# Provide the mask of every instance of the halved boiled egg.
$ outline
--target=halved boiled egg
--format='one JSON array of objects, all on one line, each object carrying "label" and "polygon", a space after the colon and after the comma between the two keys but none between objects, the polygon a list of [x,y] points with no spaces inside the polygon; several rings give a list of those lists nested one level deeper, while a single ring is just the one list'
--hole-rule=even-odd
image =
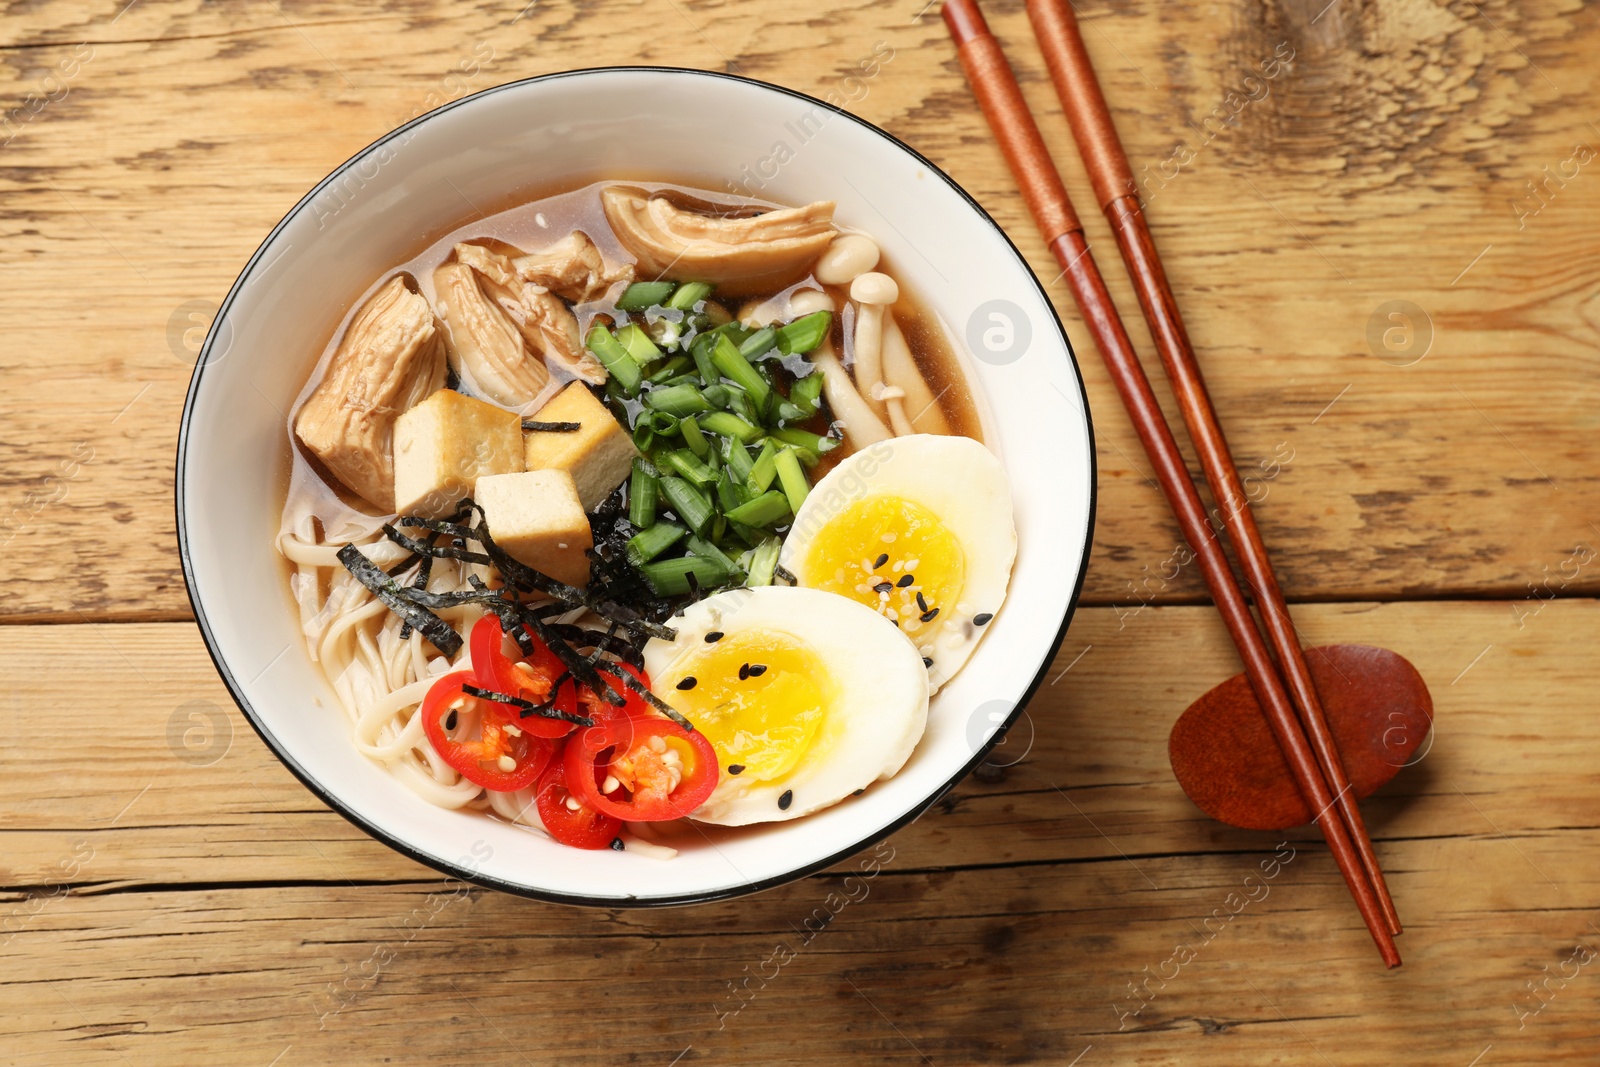
[{"label": "halved boiled egg", "polygon": [[729,826],[790,819],[827,807],[902,768],[927,725],[927,675],[913,645],[880,615],[851,600],[813,589],[770,586],[726,591],[696,602],[674,621],[675,640],[653,639],[644,648],[645,667],[656,693],[685,715],[717,750],[720,774],[716,789],[691,818]]},{"label": "halved boiled egg", "polygon": [[964,665],[1005,598],[1016,551],[1016,536],[1011,497],[1004,469],[992,452],[972,438],[921,434],[880,441],[844,459],[815,485],[796,516],[782,551],[781,562],[801,586],[841,594],[884,616],[912,641],[927,664],[931,690],[936,690]]}]

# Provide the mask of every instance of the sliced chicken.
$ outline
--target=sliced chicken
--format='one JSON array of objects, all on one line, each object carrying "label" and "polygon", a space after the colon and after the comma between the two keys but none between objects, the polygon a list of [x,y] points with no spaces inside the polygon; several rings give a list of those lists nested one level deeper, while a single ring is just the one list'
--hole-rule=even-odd
[{"label": "sliced chicken", "polygon": [[582,344],[577,319],[566,305],[544,286],[523,280],[512,258],[480,244],[460,243],[454,249],[458,263],[470,267],[485,298],[498,308],[519,335],[528,353],[528,358],[543,374],[538,387],[523,399],[512,400],[494,397],[509,405],[520,406],[534,399],[548,378],[548,368],[553,365],[563,368],[567,374],[595,384],[603,384],[608,376],[606,370]]},{"label": "sliced chicken", "polygon": [[445,382],[446,356],[442,334],[426,299],[407,288],[405,277],[396,275],[356,313],[319,384],[294,417],[295,435],[345,486],[382,511],[394,510],[392,437],[396,416],[442,388]]},{"label": "sliced chicken", "polygon": [[514,262],[515,269],[523,281],[539,286],[573,303],[584,303],[601,299],[618,281],[632,281],[633,265],[624,265],[615,269],[608,269],[599,250],[588,236],[580,231],[574,231],[561,241],[543,251],[520,256]]},{"label": "sliced chicken", "polygon": [[742,218],[707,215],[677,207],[668,200],[629,186],[611,186],[602,191],[602,204],[615,236],[637,259],[636,272],[639,277],[702,281],[717,285],[720,295],[741,295],[775,291],[799,280],[831,243],[836,232],[832,222],[834,203],[821,201],[804,207],[780,209]]}]

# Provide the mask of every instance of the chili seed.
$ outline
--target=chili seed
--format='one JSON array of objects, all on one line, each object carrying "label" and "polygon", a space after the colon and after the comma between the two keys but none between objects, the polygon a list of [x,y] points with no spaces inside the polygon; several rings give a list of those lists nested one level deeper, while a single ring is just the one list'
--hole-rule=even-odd
[{"label": "chili seed", "polygon": [[787,810],[791,805],[793,798],[793,790],[787,790],[778,798],[778,805],[781,810]]},{"label": "chili seed", "polygon": [[714,643],[720,640],[725,634],[720,631],[710,631],[703,636],[706,643]]},{"label": "chili seed", "polygon": [[873,568],[874,570],[881,567],[886,564],[889,558],[887,553],[879,554]]},{"label": "chili seed", "polygon": [[920,616],[920,621],[924,623],[932,621],[939,613],[939,608],[935,607],[927,611]]},{"label": "chili seed", "polygon": [[735,764],[730,764],[727,769],[728,773],[731,775],[736,776],[742,773],[745,769],[745,765]]},{"label": "chili seed", "polygon": [[975,615],[972,620],[975,626],[982,626],[988,623],[994,617],[992,613],[985,612]]},{"label": "chili seed", "polygon": [[692,676],[687,676],[677,683],[676,688],[681,691],[686,691],[694,688],[697,683],[697,679]]},{"label": "chili seed", "polygon": [[910,586],[914,581],[914,575],[910,573],[906,573],[896,583],[897,586],[903,588]]}]

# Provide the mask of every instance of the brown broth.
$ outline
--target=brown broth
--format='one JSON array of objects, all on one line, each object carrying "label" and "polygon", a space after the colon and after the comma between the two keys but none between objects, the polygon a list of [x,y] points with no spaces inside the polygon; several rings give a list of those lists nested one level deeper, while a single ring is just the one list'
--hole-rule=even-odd
[{"label": "brown broth", "polygon": [[[355,313],[379,287],[397,273],[407,274],[430,303],[435,301],[431,272],[449,258],[456,242],[473,241],[526,252],[550,246],[577,229],[589,235],[608,262],[631,262],[632,258],[612,234],[601,207],[599,192],[608,185],[627,184],[665,195],[680,205],[734,216],[776,209],[785,205],[722,193],[664,179],[659,175],[611,175],[552,185],[523,187],[464,215],[463,220],[434,228],[419,239],[415,254],[378,278],[348,306],[319,355],[294,406],[295,412],[314,388]],[[937,397],[942,412],[956,432],[983,441],[979,404],[942,321],[905,285],[893,310],[918,368]],[[336,516],[360,523],[372,513],[326,473],[317,459],[295,444],[283,487],[286,501],[294,494],[310,494],[311,510],[333,526]],[[839,309],[846,307],[847,291],[837,286],[824,286],[810,277],[783,290],[739,298],[727,309],[735,315],[743,304],[803,288],[827,289]],[[586,332],[592,320],[610,310],[603,303],[575,306],[581,331]],[[836,315],[833,327],[834,349],[842,356],[849,349],[844,342],[844,315]],[[817,478],[851,451],[848,447],[830,454],[813,474]],[[826,433],[827,420],[820,416],[805,428]],[[895,276],[893,266],[886,260],[875,268]],[[552,381],[562,381],[564,372],[552,366]]]}]

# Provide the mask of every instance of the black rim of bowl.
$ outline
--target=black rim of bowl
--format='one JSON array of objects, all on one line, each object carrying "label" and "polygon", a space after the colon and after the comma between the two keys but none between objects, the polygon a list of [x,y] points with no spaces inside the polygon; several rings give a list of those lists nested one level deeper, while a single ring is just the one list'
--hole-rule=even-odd
[{"label": "black rim of bowl", "polygon": [[[391,130],[336,168],[297,202],[262,242],[239,275],[219,309],[197,358],[182,415],[176,458],[175,501],[179,549],[188,597],[210,657],[234,700],[261,739],[301,783],[328,806],[370,836],[415,861],[454,878],[497,891],[552,903],[602,907],[664,907],[733,899],[805,878],[873,846],[916,820],[980,764],[1018,720],[1037,691],[1063,641],[1079,601],[1092,547],[1097,505],[1097,461],[1093,427],[1079,362],[1049,296],[1009,236],[979,203],[939,167],[898,138],[870,122],[807,94],[752,78],[690,68],[629,65],[588,68],[542,75],[494,86],[445,105]],[[768,878],[713,890],[668,896],[590,896],[535,888],[487,876],[422,852],[372,824],[350,808],[292,758],[262,722],[220,652],[196,588],[191,562],[185,510],[185,471],[191,418],[218,324],[224,321],[232,303],[272,241],[318,194],[367,157],[407,131],[446,112],[495,93],[559,79],[611,73],[660,73],[727,80],[767,90],[822,108],[876,134],[928,168],[969,205],[996,233],[1028,276],[1049,314],[1072,362],[1087,432],[1089,493],[1082,559],[1057,632],[1034,676],[1003,724],[954,775],[922,802],[884,826],[821,859]]]}]

